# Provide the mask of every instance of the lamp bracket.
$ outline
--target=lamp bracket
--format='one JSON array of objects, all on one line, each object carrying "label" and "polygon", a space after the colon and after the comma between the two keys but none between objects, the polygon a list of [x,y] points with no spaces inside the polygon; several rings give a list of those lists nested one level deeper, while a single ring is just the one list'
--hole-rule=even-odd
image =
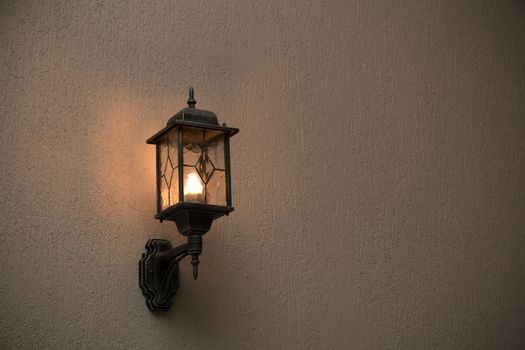
[{"label": "lamp bracket", "polygon": [[172,304],[172,299],[180,285],[180,280],[179,261],[183,258],[188,255],[188,243],[173,248],[170,241],[159,239],[149,239],[145,247],[146,251],[139,262],[139,285],[146,299],[147,308],[152,311],[168,311]]}]

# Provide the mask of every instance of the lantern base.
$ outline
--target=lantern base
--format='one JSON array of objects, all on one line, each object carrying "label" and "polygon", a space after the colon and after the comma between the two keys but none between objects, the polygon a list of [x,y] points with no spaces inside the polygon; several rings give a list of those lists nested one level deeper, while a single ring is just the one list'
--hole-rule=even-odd
[{"label": "lantern base", "polygon": [[173,221],[176,223],[179,233],[185,236],[198,235],[204,235],[211,227],[212,221],[222,216],[227,215],[234,209],[233,207],[225,206],[210,205],[198,203],[190,203],[184,202],[173,206],[161,212],[155,216],[156,219]]},{"label": "lantern base", "polygon": [[146,304],[149,310],[154,311],[168,311],[172,304],[172,299],[180,285],[179,261],[188,254],[188,244],[184,244],[174,248],[169,241],[158,239],[150,239],[145,246],[146,250],[139,263],[139,285],[146,299]]}]

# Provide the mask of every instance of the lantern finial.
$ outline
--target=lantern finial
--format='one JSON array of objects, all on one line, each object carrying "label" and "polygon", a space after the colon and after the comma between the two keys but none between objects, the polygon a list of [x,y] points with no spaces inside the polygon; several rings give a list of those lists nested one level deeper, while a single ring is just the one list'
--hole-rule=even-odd
[{"label": "lantern finial", "polygon": [[192,108],[194,108],[196,104],[196,100],[194,98],[194,89],[191,85],[189,88],[189,98],[187,102],[189,107]]},{"label": "lantern finial", "polygon": [[198,270],[199,260],[198,255],[192,255],[192,259],[191,263],[193,267],[193,276],[194,280],[196,280],[198,276]]}]

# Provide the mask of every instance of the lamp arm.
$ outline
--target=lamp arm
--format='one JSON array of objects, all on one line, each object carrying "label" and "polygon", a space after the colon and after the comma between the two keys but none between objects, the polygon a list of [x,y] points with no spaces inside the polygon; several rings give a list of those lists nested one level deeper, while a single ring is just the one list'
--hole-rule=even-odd
[{"label": "lamp arm", "polygon": [[188,243],[185,243],[163,253],[159,256],[160,260],[169,262],[169,266],[168,266],[166,274],[166,278],[164,282],[164,288],[167,288],[169,283],[172,279],[174,277],[174,273],[178,272],[178,262],[188,255]]},{"label": "lamp arm", "polygon": [[[139,263],[139,284],[146,298],[146,303],[149,309],[153,311],[166,311],[171,307],[172,299],[180,285],[179,261],[189,255],[193,256],[198,246],[193,242],[186,243],[173,248],[168,240],[154,239],[150,239],[146,245],[146,253],[144,253]],[[194,267],[194,277],[195,275],[195,265]]]},{"label": "lamp arm", "polygon": [[187,255],[188,255],[188,243],[185,243],[178,246],[160,253],[158,255],[158,259],[162,262],[166,262],[175,260],[180,261],[180,259]]}]

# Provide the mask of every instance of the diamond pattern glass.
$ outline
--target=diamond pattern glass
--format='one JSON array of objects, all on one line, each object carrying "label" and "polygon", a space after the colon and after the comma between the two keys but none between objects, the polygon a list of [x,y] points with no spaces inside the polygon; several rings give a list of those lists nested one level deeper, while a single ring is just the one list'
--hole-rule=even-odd
[{"label": "diamond pattern glass", "polygon": [[166,181],[168,185],[168,187],[171,187],[171,185],[173,177],[174,169],[171,159],[168,157],[166,162],[164,172],[163,174],[166,179]]},{"label": "diamond pattern glass", "polygon": [[223,132],[214,130],[189,127],[184,127],[183,132],[183,152],[184,174],[184,200],[186,201],[217,205],[226,205],[226,185],[224,144],[225,136]]},{"label": "diamond pattern glass", "polygon": [[201,154],[197,163],[196,167],[197,171],[199,174],[204,183],[208,183],[209,180],[213,173],[214,169],[213,165],[208,155],[207,151]]},{"label": "diamond pattern glass", "polygon": [[159,143],[159,159],[160,163],[159,172],[159,207],[160,211],[165,210],[165,209],[178,203],[179,199],[178,182],[178,133],[177,128],[173,128]]},{"label": "diamond pattern glass", "polygon": [[205,145],[205,138],[204,140],[205,130],[203,129],[188,127],[183,128],[183,161],[184,165],[195,166],[199,159]]}]

